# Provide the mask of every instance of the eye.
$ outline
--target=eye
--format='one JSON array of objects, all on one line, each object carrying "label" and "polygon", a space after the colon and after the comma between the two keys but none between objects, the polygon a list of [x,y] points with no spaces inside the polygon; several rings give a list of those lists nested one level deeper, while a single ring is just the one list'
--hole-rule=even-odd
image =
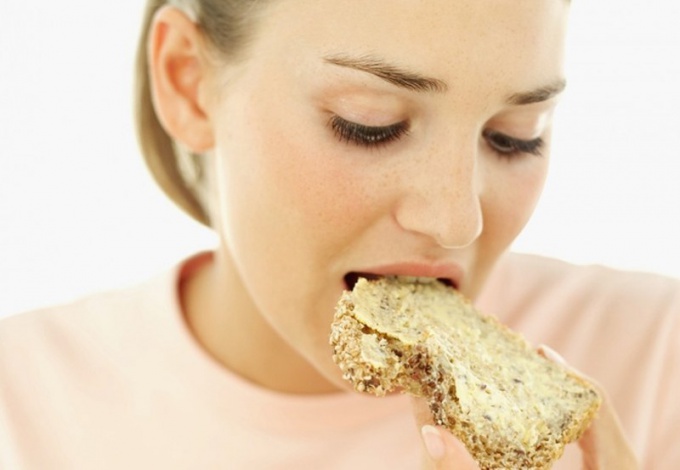
[{"label": "eye", "polygon": [[542,150],[544,146],[544,141],[541,137],[530,140],[524,140],[511,137],[493,130],[484,130],[483,137],[495,153],[501,157],[510,158],[528,154],[542,156]]},{"label": "eye", "polygon": [[335,134],[341,141],[365,147],[375,147],[387,144],[397,140],[403,136],[408,132],[408,122],[404,121],[387,126],[368,126],[361,124],[348,121],[336,115],[331,118],[329,124]]}]

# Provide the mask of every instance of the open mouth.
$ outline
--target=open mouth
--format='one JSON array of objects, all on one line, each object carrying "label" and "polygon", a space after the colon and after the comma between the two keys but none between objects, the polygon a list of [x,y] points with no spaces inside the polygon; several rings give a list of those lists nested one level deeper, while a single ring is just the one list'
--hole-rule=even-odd
[{"label": "open mouth", "polygon": [[368,280],[375,280],[384,277],[378,275],[366,273],[354,272],[349,272],[344,277],[345,285],[348,290],[353,290],[354,287],[359,279],[360,278],[364,278]]},{"label": "open mouth", "polygon": [[[352,290],[356,284],[359,278],[364,278],[368,280],[374,280],[379,279],[383,277],[388,277],[375,274],[358,272],[349,272],[344,276],[344,280],[347,290]],[[434,280],[438,281],[447,286],[456,289],[457,287],[454,282],[450,279],[446,278],[413,278],[416,279],[423,279]]]}]

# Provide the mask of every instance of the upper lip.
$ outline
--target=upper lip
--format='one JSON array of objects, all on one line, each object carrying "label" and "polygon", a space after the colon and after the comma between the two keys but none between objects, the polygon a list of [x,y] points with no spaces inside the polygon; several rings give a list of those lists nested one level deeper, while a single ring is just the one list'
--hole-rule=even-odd
[{"label": "upper lip", "polygon": [[353,271],[349,274],[355,274],[361,277],[362,275],[375,276],[400,276],[436,278],[450,284],[455,288],[460,288],[463,279],[464,273],[463,269],[458,264],[450,262],[429,263],[415,262],[403,262],[366,268]]}]

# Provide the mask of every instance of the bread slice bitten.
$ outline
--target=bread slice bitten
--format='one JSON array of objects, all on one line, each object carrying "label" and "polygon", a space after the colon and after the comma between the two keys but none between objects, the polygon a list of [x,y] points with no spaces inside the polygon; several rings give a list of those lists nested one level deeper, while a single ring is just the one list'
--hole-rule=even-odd
[{"label": "bread slice bitten", "polygon": [[509,469],[548,469],[562,454],[566,444],[580,438],[602,403],[599,394],[591,384],[538,354],[526,340],[490,316],[481,314],[456,290],[434,279],[385,277],[373,280],[359,279],[352,291],[345,291],[338,303],[330,337],[335,361],[356,390],[380,396],[392,391],[404,391],[427,400],[435,423],[446,427],[465,445],[482,470]]}]

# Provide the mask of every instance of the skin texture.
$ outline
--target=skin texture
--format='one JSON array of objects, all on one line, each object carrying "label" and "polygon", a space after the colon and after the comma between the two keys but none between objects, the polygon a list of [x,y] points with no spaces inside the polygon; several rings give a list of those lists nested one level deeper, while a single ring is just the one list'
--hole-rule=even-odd
[{"label": "skin texture", "polygon": [[[495,0],[346,0],[278,0],[265,10],[253,43],[239,63],[224,63],[208,50],[195,25],[180,11],[167,6],[157,14],[150,37],[149,53],[154,102],[162,124],[179,145],[204,154],[212,186],[212,212],[220,243],[215,258],[183,283],[181,295],[187,321],[200,344],[223,365],[258,385],[288,393],[323,393],[349,388],[332,359],[328,338],[335,305],[344,287],[347,272],[373,272],[451,277],[466,296],[475,298],[494,264],[526,224],[540,195],[548,168],[551,118],[556,99],[521,105],[508,102],[512,96],[538,89],[563,79],[563,52],[568,3],[562,1],[524,0],[518,3]],[[435,78],[446,85],[445,92],[410,91],[366,72],[327,62],[329,57],[374,58],[414,74]],[[385,126],[407,121],[409,130],[397,140],[369,148],[341,139],[328,123],[335,116],[367,126]],[[540,154],[499,155],[484,134],[492,130],[521,140],[544,139]]]},{"label": "skin texture", "polygon": [[[427,265],[455,264],[464,274],[457,287],[470,298],[476,296],[495,261],[525,225],[541,192],[548,166],[548,147],[541,156],[521,154],[511,158],[499,157],[481,135],[487,128],[522,139],[549,138],[553,101],[523,106],[511,106],[505,101],[513,94],[534,90],[563,77],[562,58],[566,4],[532,0],[523,8],[497,1],[448,2],[444,0],[421,2],[354,2],[285,0],[273,3],[244,63],[223,65],[191,56],[201,44],[185,44],[187,57],[175,57],[168,66],[192,102],[165,113],[167,125],[187,147],[207,153],[215,193],[213,214],[222,243],[215,264],[204,270],[187,290],[188,320],[217,357],[253,381],[282,391],[315,392],[345,387],[329,355],[328,334],[334,307],[344,286],[343,277],[349,271],[372,271],[375,267],[409,262]],[[367,73],[325,63],[323,57],[335,54],[377,57],[415,73],[435,77],[449,85],[445,93],[426,93],[404,90]],[[373,149],[341,141],[327,124],[333,114],[372,127],[408,120],[412,129],[402,139]]]}]

